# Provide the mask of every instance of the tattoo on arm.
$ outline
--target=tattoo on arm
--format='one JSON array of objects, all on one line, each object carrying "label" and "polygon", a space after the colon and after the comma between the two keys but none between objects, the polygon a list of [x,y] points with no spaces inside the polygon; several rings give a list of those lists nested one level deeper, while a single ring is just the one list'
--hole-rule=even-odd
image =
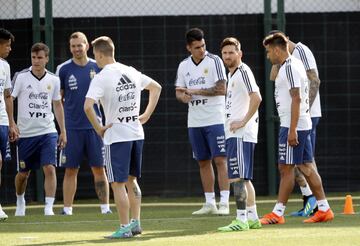
[{"label": "tattoo on arm", "polygon": [[102,204],[108,203],[107,202],[107,194],[105,186],[106,187],[105,181],[97,181],[99,182],[95,182],[95,190],[99,199]]},{"label": "tattoo on arm", "polygon": [[11,97],[11,93],[10,89],[5,89],[4,92],[4,98],[10,98]]},{"label": "tattoo on arm", "polygon": [[214,87],[209,88],[205,89],[201,89],[199,94],[205,96],[212,96],[225,95],[226,93],[226,80],[221,80],[217,81]]},{"label": "tattoo on arm", "polygon": [[295,97],[300,95],[300,92],[298,87],[295,87],[290,89],[290,93],[291,97]]},{"label": "tattoo on arm", "polygon": [[320,80],[314,69],[312,69],[307,71],[307,76],[309,80],[309,103],[310,107],[311,107],[314,101],[319,90],[320,84]]}]

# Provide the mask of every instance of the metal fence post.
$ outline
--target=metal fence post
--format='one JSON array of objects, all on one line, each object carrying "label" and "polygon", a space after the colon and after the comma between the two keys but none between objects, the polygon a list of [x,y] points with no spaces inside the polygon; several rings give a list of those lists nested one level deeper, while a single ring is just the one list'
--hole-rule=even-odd
[{"label": "metal fence post", "polygon": [[[266,145],[267,153],[268,191],[269,195],[276,195],[276,164],[275,160],[276,152],[275,130],[274,103],[273,95],[274,87],[273,83],[269,80],[269,76],[271,68],[270,63],[266,60],[266,54],[264,58],[265,70],[265,100],[266,122]],[[272,27],[271,6],[271,0],[264,0],[264,35],[268,34]]]},{"label": "metal fence post", "polygon": [[[32,20],[33,32],[33,43],[40,42],[41,38],[41,34],[40,15],[40,4],[39,0],[32,0],[32,10],[33,16]],[[44,201],[44,180],[43,171],[40,169],[36,171],[36,199],[39,203]]]}]

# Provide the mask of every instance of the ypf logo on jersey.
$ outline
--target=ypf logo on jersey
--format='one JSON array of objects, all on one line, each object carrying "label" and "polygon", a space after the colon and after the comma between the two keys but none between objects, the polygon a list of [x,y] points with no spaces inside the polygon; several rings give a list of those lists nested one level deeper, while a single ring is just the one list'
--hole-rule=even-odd
[{"label": "ypf logo on jersey", "polygon": [[124,74],[123,74],[118,83],[116,88],[116,92],[119,92],[125,90],[135,89],[136,87],[136,85]]}]

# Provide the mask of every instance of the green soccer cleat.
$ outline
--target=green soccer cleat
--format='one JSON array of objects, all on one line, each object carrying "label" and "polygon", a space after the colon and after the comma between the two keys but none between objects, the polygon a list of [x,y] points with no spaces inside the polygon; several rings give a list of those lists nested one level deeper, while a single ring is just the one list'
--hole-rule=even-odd
[{"label": "green soccer cleat", "polygon": [[119,229],[112,234],[108,236],[106,236],[103,238],[110,239],[114,239],[129,238],[133,237],[133,235],[131,231],[131,226],[129,225],[121,227]]},{"label": "green soccer cleat", "polygon": [[242,231],[244,231],[249,230],[249,226],[248,222],[245,222],[245,223],[237,219],[234,219],[231,224],[228,225],[223,227],[219,227],[218,230],[222,232]]},{"label": "green soccer cleat", "polygon": [[249,228],[252,229],[258,229],[262,228],[262,227],[261,223],[259,219],[255,219],[257,220],[248,220]]}]

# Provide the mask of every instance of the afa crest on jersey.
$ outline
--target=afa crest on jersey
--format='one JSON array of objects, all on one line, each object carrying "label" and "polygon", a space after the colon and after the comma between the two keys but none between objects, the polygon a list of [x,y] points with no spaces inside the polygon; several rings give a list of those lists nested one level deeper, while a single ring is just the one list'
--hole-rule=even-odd
[{"label": "afa crest on jersey", "polygon": [[50,91],[52,87],[51,86],[49,83],[47,86],[47,90]]},{"label": "afa crest on jersey", "polygon": [[209,70],[210,69],[206,68],[204,70],[204,75],[207,76],[209,72]]},{"label": "afa crest on jersey", "polygon": [[93,69],[91,69],[89,75],[91,79],[93,79],[96,73],[97,72]]},{"label": "afa crest on jersey", "polygon": [[26,167],[26,165],[24,161],[20,161],[19,165],[21,169],[27,168]]}]

